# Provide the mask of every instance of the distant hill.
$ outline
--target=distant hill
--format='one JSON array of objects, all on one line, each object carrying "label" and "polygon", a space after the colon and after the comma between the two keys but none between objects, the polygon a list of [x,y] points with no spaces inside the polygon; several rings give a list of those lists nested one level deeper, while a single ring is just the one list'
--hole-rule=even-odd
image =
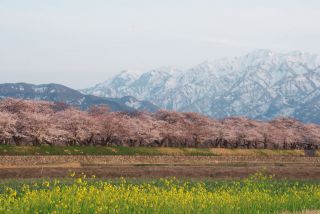
[{"label": "distant hill", "polygon": [[159,108],[151,103],[147,101],[140,101],[133,97],[113,98],[105,98],[92,95],[86,95],[76,90],[70,88],[63,85],[55,84],[46,84],[36,85],[25,83],[6,83],[4,84],[0,84],[0,98],[5,98],[9,97],[18,99],[41,100],[49,101],[54,102],[61,102],[65,103],[69,105],[78,107],[82,109],[86,109],[93,105],[102,105],[100,104],[108,105],[112,111],[123,111],[127,112],[142,111],[153,112],[158,110]]}]

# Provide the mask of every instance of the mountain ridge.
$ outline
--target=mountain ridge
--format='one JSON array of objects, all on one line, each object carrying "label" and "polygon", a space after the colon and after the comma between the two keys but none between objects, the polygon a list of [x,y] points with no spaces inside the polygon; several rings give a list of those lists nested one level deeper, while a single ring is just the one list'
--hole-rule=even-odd
[{"label": "mountain ridge", "polygon": [[47,84],[41,84],[37,85],[20,82],[21,83],[8,83],[0,84],[0,98],[16,98],[20,99],[41,100],[56,102],[61,102],[65,103],[69,105],[78,107],[82,109],[87,109],[93,105],[108,105],[112,111],[124,111],[126,112],[143,111],[153,112],[158,110],[159,108],[151,103],[143,100],[141,101],[133,97],[129,99],[125,97],[121,98],[107,98],[99,97],[92,95],[87,95],[83,94],[77,90],[70,88],[60,84],[51,83]]},{"label": "mountain ridge", "polygon": [[[217,118],[222,118],[232,116],[244,116],[249,118],[266,120],[281,116],[292,117],[307,122],[320,123],[320,112],[311,109],[320,109],[320,104],[317,98],[308,97],[320,89],[320,56],[301,51],[294,51],[286,53],[277,53],[270,50],[256,50],[243,56],[203,62],[189,69],[182,71],[174,68],[158,69],[143,72],[139,75],[133,75],[129,72],[123,72],[108,80],[93,87],[81,91],[87,94],[110,97],[134,96],[140,99],[148,100],[164,109],[182,111],[193,111]],[[313,113],[303,111],[304,107],[310,109]]]}]

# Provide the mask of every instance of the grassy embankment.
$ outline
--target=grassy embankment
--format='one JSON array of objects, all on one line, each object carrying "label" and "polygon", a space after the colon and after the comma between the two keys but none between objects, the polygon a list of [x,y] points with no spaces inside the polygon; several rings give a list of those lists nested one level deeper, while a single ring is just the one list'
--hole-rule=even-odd
[{"label": "grassy embankment", "polygon": [[[64,147],[52,146],[22,146],[0,145],[0,155],[148,155],[152,156],[161,155],[189,156],[305,156],[305,152],[302,150],[278,150],[256,149],[234,149],[212,148],[179,148],[157,147],[104,147],[100,146],[96,147],[92,146],[68,146]],[[320,156],[320,152],[316,151],[316,156]]]}]

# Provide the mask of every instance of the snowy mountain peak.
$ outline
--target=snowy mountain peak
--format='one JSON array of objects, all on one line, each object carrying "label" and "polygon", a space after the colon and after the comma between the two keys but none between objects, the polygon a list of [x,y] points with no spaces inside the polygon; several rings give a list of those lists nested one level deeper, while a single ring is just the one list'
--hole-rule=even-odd
[{"label": "snowy mountain peak", "polygon": [[[148,100],[163,108],[181,111],[195,111],[219,118],[230,116],[245,116],[256,119],[269,119],[280,116],[286,116],[295,117],[306,122],[320,122],[320,104],[316,91],[320,91],[320,56],[300,51],[295,51],[287,53],[279,53],[268,50],[255,50],[245,55],[231,58],[225,58],[213,61],[205,61],[192,68],[182,71],[170,68],[164,68],[147,71],[137,76],[124,74],[118,75],[106,84],[104,83],[88,89],[82,90],[86,93],[109,97],[133,96],[143,100]],[[306,106],[315,108],[319,110],[306,112],[302,110]]]},{"label": "snowy mountain peak", "polygon": [[113,78],[113,81],[120,81],[124,83],[131,82],[135,80],[139,77],[139,73],[138,75],[137,72],[130,70],[125,70],[121,72]]}]

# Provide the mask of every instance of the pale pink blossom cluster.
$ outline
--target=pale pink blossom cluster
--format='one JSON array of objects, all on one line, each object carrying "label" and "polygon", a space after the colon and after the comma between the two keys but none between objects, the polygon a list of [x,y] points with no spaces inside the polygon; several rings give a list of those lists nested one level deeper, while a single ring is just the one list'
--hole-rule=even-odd
[{"label": "pale pink blossom cluster", "polygon": [[195,113],[184,113],[161,110],[155,113],[145,113],[137,112],[133,113],[111,112],[107,106],[93,106],[87,111],[82,111],[62,103],[10,99],[0,100],[0,144],[27,145],[79,145],[124,146],[152,146],[175,147],[201,147],[224,148],[259,148],[282,149],[316,149],[320,147],[320,126],[315,124],[306,124],[290,118],[278,118],[271,121],[256,121],[241,117],[232,117],[221,120],[217,120]]}]

